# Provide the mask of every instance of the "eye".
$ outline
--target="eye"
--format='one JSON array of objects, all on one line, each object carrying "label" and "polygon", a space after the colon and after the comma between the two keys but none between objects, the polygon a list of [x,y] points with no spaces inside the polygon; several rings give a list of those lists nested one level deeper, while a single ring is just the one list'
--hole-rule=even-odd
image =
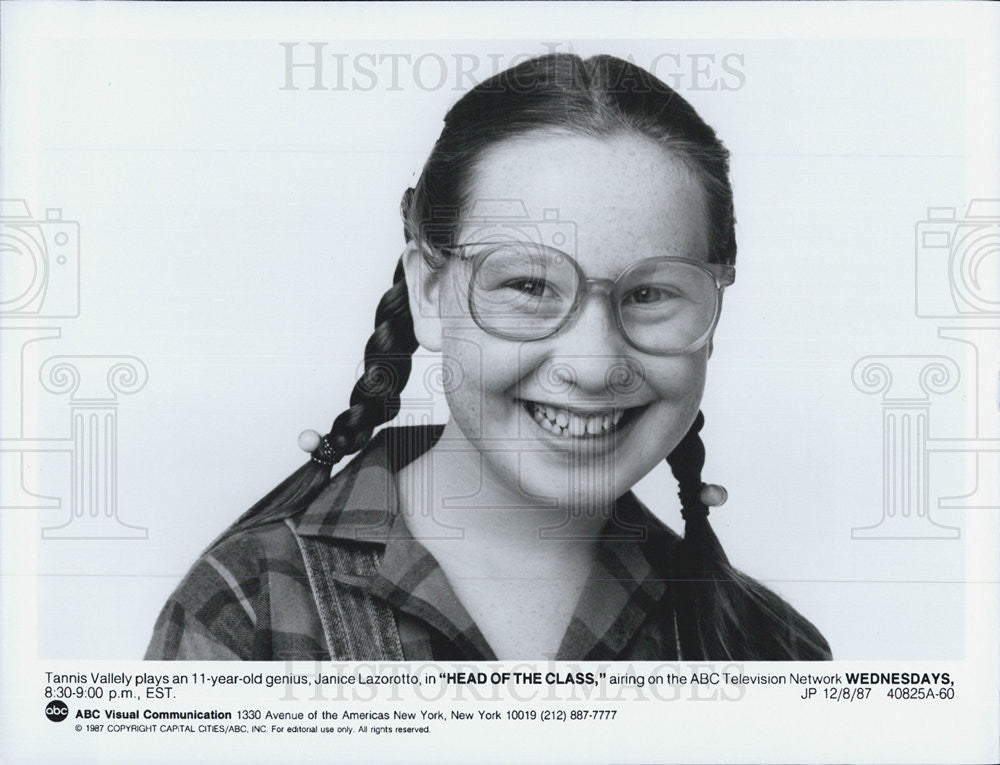
[{"label": "eye", "polygon": [[548,284],[544,279],[530,278],[519,278],[507,281],[503,286],[504,288],[513,289],[533,297],[541,297],[545,296],[547,292],[551,293],[551,289]]},{"label": "eye", "polygon": [[627,305],[638,305],[654,307],[659,307],[682,298],[681,294],[671,288],[661,285],[645,285],[632,290],[623,297],[622,304]]}]

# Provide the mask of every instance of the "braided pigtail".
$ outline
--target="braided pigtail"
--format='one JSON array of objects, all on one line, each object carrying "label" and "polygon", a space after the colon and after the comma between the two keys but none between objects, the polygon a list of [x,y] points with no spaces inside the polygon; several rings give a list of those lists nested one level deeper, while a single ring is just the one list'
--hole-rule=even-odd
[{"label": "braided pigtail", "polygon": [[677,545],[673,561],[678,640],[683,660],[814,660],[831,658],[829,646],[817,629],[781,598],[758,582],[733,568],[708,520],[708,507],[704,501],[706,485],[700,480],[705,458],[705,449],[699,433],[705,422],[700,411],[689,431],[667,459],[678,483],[685,528],[684,537]]},{"label": "braided pigtail", "polygon": [[329,447],[330,459],[320,462],[329,468],[342,457],[360,450],[368,443],[375,428],[393,419],[400,410],[400,395],[408,380],[412,364],[412,356],[418,345],[409,308],[408,294],[403,263],[401,259],[394,274],[394,284],[383,296],[376,311],[375,328],[365,347],[364,371],[351,393],[350,406],[335,419],[330,432],[323,440]]},{"label": "braided pigtail", "polygon": [[411,370],[412,355],[418,345],[414,332],[403,265],[401,259],[395,272],[393,285],[383,296],[376,310],[375,327],[365,347],[364,371],[352,390],[349,407],[335,419],[329,433],[324,436],[302,434],[300,444],[312,452],[310,460],[287,478],[245,513],[210,546],[213,547],[232,534],[291,516],[302,510],[316,497],[329,481],[331,468],[345,456],[355,453],[365,446],[378,426],[394,418],[400,409],[400,394],[405,386]]}]

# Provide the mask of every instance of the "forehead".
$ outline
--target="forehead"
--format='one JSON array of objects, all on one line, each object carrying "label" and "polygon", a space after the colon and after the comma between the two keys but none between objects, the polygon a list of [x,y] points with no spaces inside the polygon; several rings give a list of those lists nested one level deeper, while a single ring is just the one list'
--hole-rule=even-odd
[{"label": "forehead", "polygon": [[612,276],[634,260],[663,255],[708,260],[708,220],[701,185],[684,163],[668,150],[642,135],[628,134],[604,137],[536,133],[501,143],[483,153],[472,174],[471,205],[463,219],[460,241],[474,241],[477,236],[522,238],[553,245],[573,255],[589,273]]}]

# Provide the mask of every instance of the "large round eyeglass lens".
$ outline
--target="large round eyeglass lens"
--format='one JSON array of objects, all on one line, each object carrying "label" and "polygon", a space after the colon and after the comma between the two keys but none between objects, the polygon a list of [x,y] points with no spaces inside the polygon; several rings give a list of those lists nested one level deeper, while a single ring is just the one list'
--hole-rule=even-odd
[{"label": "large round eyeglass lens", "polygon": [[572,309],[578,290],[578,273],[570,260],[560,253],[529,243],[504,243],[487,247],[477,260],[477,265],[471,281],[471,303],[476,319],[484,328],[513,338],[528,339],[543,337],[556,329],[564,318]]},{"label": "large round eyeglass lens", "polygon": [[704,338],[712,327],[717,309],[717,290],[714,278],[707,272],[694,264],[672,261],[654,261],[631,270],[620,283],[618,308],[624,330],[631,340],[640,347],[666,353],[687,350]]}]

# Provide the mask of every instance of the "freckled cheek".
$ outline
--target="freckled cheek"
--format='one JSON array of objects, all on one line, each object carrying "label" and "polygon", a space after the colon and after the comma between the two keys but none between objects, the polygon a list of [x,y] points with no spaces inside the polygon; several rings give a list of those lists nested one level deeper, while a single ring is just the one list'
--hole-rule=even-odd
[{"label": "freckled cheek", "polygon": [[450,411],[470,438],[480,434],[488,424],[502,421],[514,414],[509,405],[511,396],[515,395],[520,377],[516,344],[494,338],[477,329],[445,338],[442,350],[445,376],[451,384],[445,391]]},{"label": "freckled cheek", "polygon": [[451,384],[444,391],[449,394],[449,403],[460,396],[466,399],[472,390],[478,390],[482,387],[484,369],[487,365],[486,353],[489,345],[483,340],[489,338],[475,323],[470,314],[462,293],[455,284],[446,283],[440,295],[438,309],[441,323],[442,341],[441,353],[446,372],[445,376]]},{"label": "freckled cheek", "polygon": [[480,390],[487,396],[514,391],[520,378],[516,347],[495,347],[502,342],[504,346],[514,345],[501,341],[495,343],[493,339],[480,333],[467,333],[460,343],[454,343],[450,349],[447,344],[442,350],[446,365],[451,366],[460,377],[464,388]]},{"label": "freckled cheek", "polygon": [[647,383],[652,390],[655,400],[642,424],[643,429],[639,438],[633,439],[626,444],[626,452],[631,458],[621,463],[623,485],[625,489],[651,470],[675,448],[693,420],[699,408],[704,387],[706,370],[705,359],[697,357],[678,357],[658,360],[656,366],[648,369]]},{"label": "freckled cheek", "polygon": [[647,381],[659,400],[667,405],[689,407],[700,402],[704,389],[706,377],[707,359],[702,352],[694,355],[664,360],[648,370]]}]

